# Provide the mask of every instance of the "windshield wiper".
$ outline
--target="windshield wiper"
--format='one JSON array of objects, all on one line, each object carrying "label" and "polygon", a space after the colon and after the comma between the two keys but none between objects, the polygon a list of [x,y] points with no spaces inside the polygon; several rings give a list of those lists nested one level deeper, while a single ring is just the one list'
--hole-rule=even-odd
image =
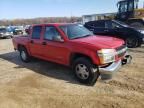
[{"label": "windshield wiper", "polygon": [[86,37],[93,36],[90,34],[88,34],[83,36],[71,38],[73,39],[77,39]]},{"label": "windshield wiper", "polygon": [[84,37],[88,37],[93,35],[91,34],[87,34],[87,35],[82,36]]}]

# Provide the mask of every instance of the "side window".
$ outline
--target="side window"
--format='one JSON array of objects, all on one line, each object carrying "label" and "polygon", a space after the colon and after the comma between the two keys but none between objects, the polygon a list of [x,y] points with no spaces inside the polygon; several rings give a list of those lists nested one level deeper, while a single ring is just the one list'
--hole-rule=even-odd
[{"label": "side window", "polygon": [[42,26],[35,26],[34,28],[33,26],[32,39],[40,39],[41,32],[42,30]]},{"label": "side window", "polygon": [[106,28],[114,29],[115,28],[120,27],[120,25],[118,25],[118,24],[111,21],[107,21],[106,24]]},{"label": "side window", "polygon": [[94,26],[97,28],[105,28],[105,22],[103,21],[96,21],[98,22],[94,22]]},{"label": "side window", "polygon": [[111,21],[107,21],[105,25],[106,28],[112,28],[112,22]]},{"label": "side window", "polygon": [[56,28],[51,26],[47,26],[45,29],[44,39],[49,40],[53,40],[53,37],[60,36],[60,35]]}]

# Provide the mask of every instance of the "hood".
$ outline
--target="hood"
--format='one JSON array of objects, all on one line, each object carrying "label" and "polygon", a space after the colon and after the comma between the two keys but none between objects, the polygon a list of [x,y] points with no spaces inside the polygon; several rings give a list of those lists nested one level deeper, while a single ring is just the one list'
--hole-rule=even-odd
[{"label": "hood", "polygon": [[105,49],[116,48],[122,46],[124,43],[124,41],[120,39],[112,37],[102,36],[90,36],[88,37],[83,38],[72,40],[75,42],[87,45],[88,46],[89,45],[94,47],[98,49]]},{"label": "hood", "polygon": [[140,37],[138,38],[143,38],[144,36],[144,29],[138,29],[131,27],[129,27],[129,31],[127,28],[127,30],[134,34],[136,34],[134,35]]},{"label": "hood", "polygon": [[130,30],[135,32],[139,32],[139,34],[142,30],[143,32],[143,29],[140,29],[132,27],[128,26],[130,27],[125,27],[125,29]]}]

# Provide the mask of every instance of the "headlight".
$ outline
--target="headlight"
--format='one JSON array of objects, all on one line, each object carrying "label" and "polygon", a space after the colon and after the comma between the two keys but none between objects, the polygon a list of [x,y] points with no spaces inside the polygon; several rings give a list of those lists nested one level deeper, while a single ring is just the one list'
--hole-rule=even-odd
[{"label": "headlight", "polygon": [[140,31],[143,35],[144,34],[144,30],[139,30],[139,33]]},{"label": "headlight", "polygon": [[110,63],[115,61],[115,57],[116,51],[113,49],[104,49],[100,50],[97,52],[101,63],[102,64]]}]

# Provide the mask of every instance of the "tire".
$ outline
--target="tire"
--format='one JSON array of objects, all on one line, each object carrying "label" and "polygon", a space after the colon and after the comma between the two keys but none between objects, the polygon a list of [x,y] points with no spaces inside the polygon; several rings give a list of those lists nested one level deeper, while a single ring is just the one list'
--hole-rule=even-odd
[{"label": "tire", "polygon": [[7,39],[11,39],[12,37],[13,36],[8,36]]},{"label": "tire", "polygon": [[135,48],[139,45],[139,41],[138,38],[137,38],[130,37],[126,39],[126,43],[129,49],[130,48]]},{"label": "tire", "polygon": [[27,51],[26,48],[22,47],[20,49],[20,57],[23,62],[28,63],[30,60],[30,56]]},{"label": "tire", "polygon": [[97,66],[94,65],[90,62],[91,61],[85,58],[80,58],[76,60],[73,65],[73,70],[77,79],[80,83],[86,84],[92,86],[95,84],[100,74],[99,75],[99,71],[97,67]]},{"label": "tire", "polygon": [[12,36],[9,37],[13,38],[13,34]]}]

